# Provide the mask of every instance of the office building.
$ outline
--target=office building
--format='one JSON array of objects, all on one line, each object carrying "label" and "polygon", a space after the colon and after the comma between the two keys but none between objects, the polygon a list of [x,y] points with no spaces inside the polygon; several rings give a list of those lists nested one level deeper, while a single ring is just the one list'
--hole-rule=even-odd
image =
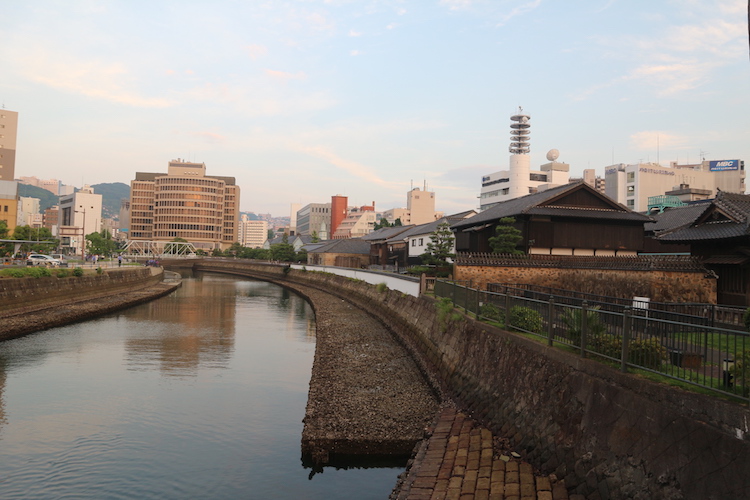
[{"label": "office building", "polygon": [[239,229],[239,241],[241,245],[250,248],[262,248],[268,236],[268,222],[264,220],[249,220],[247,214],[242,214]]},{"label": "office building", "polygon": [[16,149],[18,120],[18,113],[10,110],[0,109],[0,180],[10,181],[14,181],[15,175]]},{"label": "office building", "polygon": [[34,216],[40,214],[40,200],[37,198],[20,196],[19,199],[17,213],[17,226],[24,226],[28,225],[33,227]]},{"label": "office building", "polygon": [[689,189],[704,191],[708,190],[715,195],[718,190],[735,193],[745,193],[745,176],[744,161],[735,159],[733,160],[705,160],[698,164],[682,165],[673,162],[667,167],[652,163],[641,163],[629,165],[621,164],[612,165],[605,168],[606,195],[634,211],[645,212],[649,206],[649,197],[665,196],[667,192]]},{"label": "office building", "polygon": [[311,235],[316,234],[320,240],[324,240],[329,239],[331,223],[331,203],[313,203],[303,206],[297,213],[297,235]]},{"label": "office building", "polygon": [[346,196],[338,195],[334,195],[331,199],[331,221],[330,234],[335,235],[340,224],[347,218],[349,210],[348,209],[348,199]]},{"label": "office building", "polygon": [[208,176],[205,163],[193,163],[178,159],[169,162],[167,173],[155,173],[137,172],[136,177],[131,183],[129,240],[156,241],[172,241],[176,238],[181,238],[193,244],[196,248],[208,251],[215,249],[226,249],[239,240],[239,205],[240,191],[233,177]]},{"label": "office building", "polygon": [[5,221],[8,233],[7,236],[11,236],[15,230],[17,219],[18,195],[18,182],[14,181],[10,181],[0,180],[0,221]]},{"label": "office building", "polygon": [[540,170],[534,172],[530,168],[530,117],[519,107],[518,113],[511,116],[510,132],[511,136],[509,169],[496,172],[482,177],[482,185],[480,193],[480,210],[485,210],[501,202],[516,198],[569,183],[569,165],[556,161],[559,156],[559,151],[555,149],[550,150],[547,154],[548,163],[541,166]]},{"label": "office building", "polygon": [[61,247],[64,253],[73,253],[85,256],[86,244],[85,236],[97,232],[101,231],[102,195],[96,194],[90,186],[86,185],[79,191],[69,195],[59,196],[59,221],[58,231]]}]

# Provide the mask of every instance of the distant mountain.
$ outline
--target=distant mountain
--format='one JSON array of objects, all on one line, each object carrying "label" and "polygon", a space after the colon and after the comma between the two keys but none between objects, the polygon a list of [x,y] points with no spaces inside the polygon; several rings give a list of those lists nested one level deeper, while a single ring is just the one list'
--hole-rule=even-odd
[{"label": "distant mountain", "polygon": [[45,210],[53,206],[58,204],[58,197],[51,192],[39,187],[18,183],[18,195],[24,197],[36,198],[40,200],[40,210],[43,214]]},{"label": "distant mountain", "polygon": [[102,218],[119,218],[121,199],[129,199],[130,195],[130,185],[123,183],[118,182],[114,183],[104,183],[91,185],[95,194],[102,194]]},{"label": "distant mountain", "polygon": [[[129,185],[119,182],[115,183],[104,183],[92,185],[95,194],[102,194],[102,218],[119,218],[120,204],[123,198],[129,199],[130,195],[130,189]],[[19,183],[18,188],[19,196],[30,197],[40,199],[40,210],[42,214],[47,209],[59,203],[59,197],[44,189],[34,186]]]}]

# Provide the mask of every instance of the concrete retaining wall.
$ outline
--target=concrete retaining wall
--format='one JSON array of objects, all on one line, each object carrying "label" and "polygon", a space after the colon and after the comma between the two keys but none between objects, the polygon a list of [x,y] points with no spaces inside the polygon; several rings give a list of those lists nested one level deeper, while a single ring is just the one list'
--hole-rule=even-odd
[{"label": "concrete retaining wall", "polygon": [[136,290],[157,284],[162,280],[162,269],[149,267],[127,268],[110,269],[99,275],[88,275],[77,277],[12,278],[0,279],[0,318],[64,304],[85,300],[93,300],[100,297],[121,292]]}]

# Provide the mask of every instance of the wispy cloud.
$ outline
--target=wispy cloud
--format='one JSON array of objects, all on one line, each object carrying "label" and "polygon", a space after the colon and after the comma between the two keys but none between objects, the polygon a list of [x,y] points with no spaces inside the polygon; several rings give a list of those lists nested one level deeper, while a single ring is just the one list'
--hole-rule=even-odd
[{"label": "wispy cloud", "polygon": [[690,139],[686,136],[655,130],[636,132],[630,136],[630,142],[633,149],[640,151],[655,151],[658,149],[682,149],[690,145]]},{"label": "wispy cloud", "polygon": [[291,73],[277,70],[265,69],[265,74],[275,79],[286,80],[305,80],[307,77],[304,72]]},{"label": "wispy cloud", "polygon": [[321,146],[316,146],[312,147],[298,147],[299,150],[314,157],[321,159],[327,162],[331,165],[352,175],[379,186],[387,188],[401,188],[403,184],[385,180],[377,176],[371,168],[356,162],[339,157],[338,155],[326,148]]},{"label": "wispy cloud", "polygon": [[267,48],[262,45],[250,45],[245,47],[245,51],[252,60],[256,60],[261,57],[265,56],[267,53]]},{"label": "wispy cloud", "polygon": [[104,61],[97,59],[79,59],[70,54],[57,51],[28,48],[14,60],[14,64],[19,72],[30,81],[64,91],[136,107],[149,108],[163,108],[171,106],[175,103],[170,99],[145,95],[137,90],[138,80],[125,63],[120,62]]},{"label": "wispy cloud", "polygon": [[358,37],[362,35],[362,33],[360,32],[358,32],[352,29],[352,30],[349,31],[349,36],[352,37]]},{"label": "wispy cloud", "polygon": [[497,26],[502,26],[506,24],[513,18],[527,13],[535,9],[541,5],[541,0],[533,0],[512,9],[509,13],[502,15],[501,19]]},{"label": "wispy cloud", "polygon": [[350,55],[353,56],[358,56],[362,54],[362,52],[358,50],[350,50]]}]

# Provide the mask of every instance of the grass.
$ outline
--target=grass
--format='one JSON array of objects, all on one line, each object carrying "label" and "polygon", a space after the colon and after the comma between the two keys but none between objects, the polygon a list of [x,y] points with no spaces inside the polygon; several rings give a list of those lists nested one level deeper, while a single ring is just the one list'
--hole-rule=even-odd
[{"label": "grass", "polygon": [[750,348],[750,336],[740,334],[732,335],[731,333],[705,332],[682,332],[674,334],[674,339],[693,346],[702,347],[707,346],[708,348],[731,353],[740,352],[746,348]]}]

